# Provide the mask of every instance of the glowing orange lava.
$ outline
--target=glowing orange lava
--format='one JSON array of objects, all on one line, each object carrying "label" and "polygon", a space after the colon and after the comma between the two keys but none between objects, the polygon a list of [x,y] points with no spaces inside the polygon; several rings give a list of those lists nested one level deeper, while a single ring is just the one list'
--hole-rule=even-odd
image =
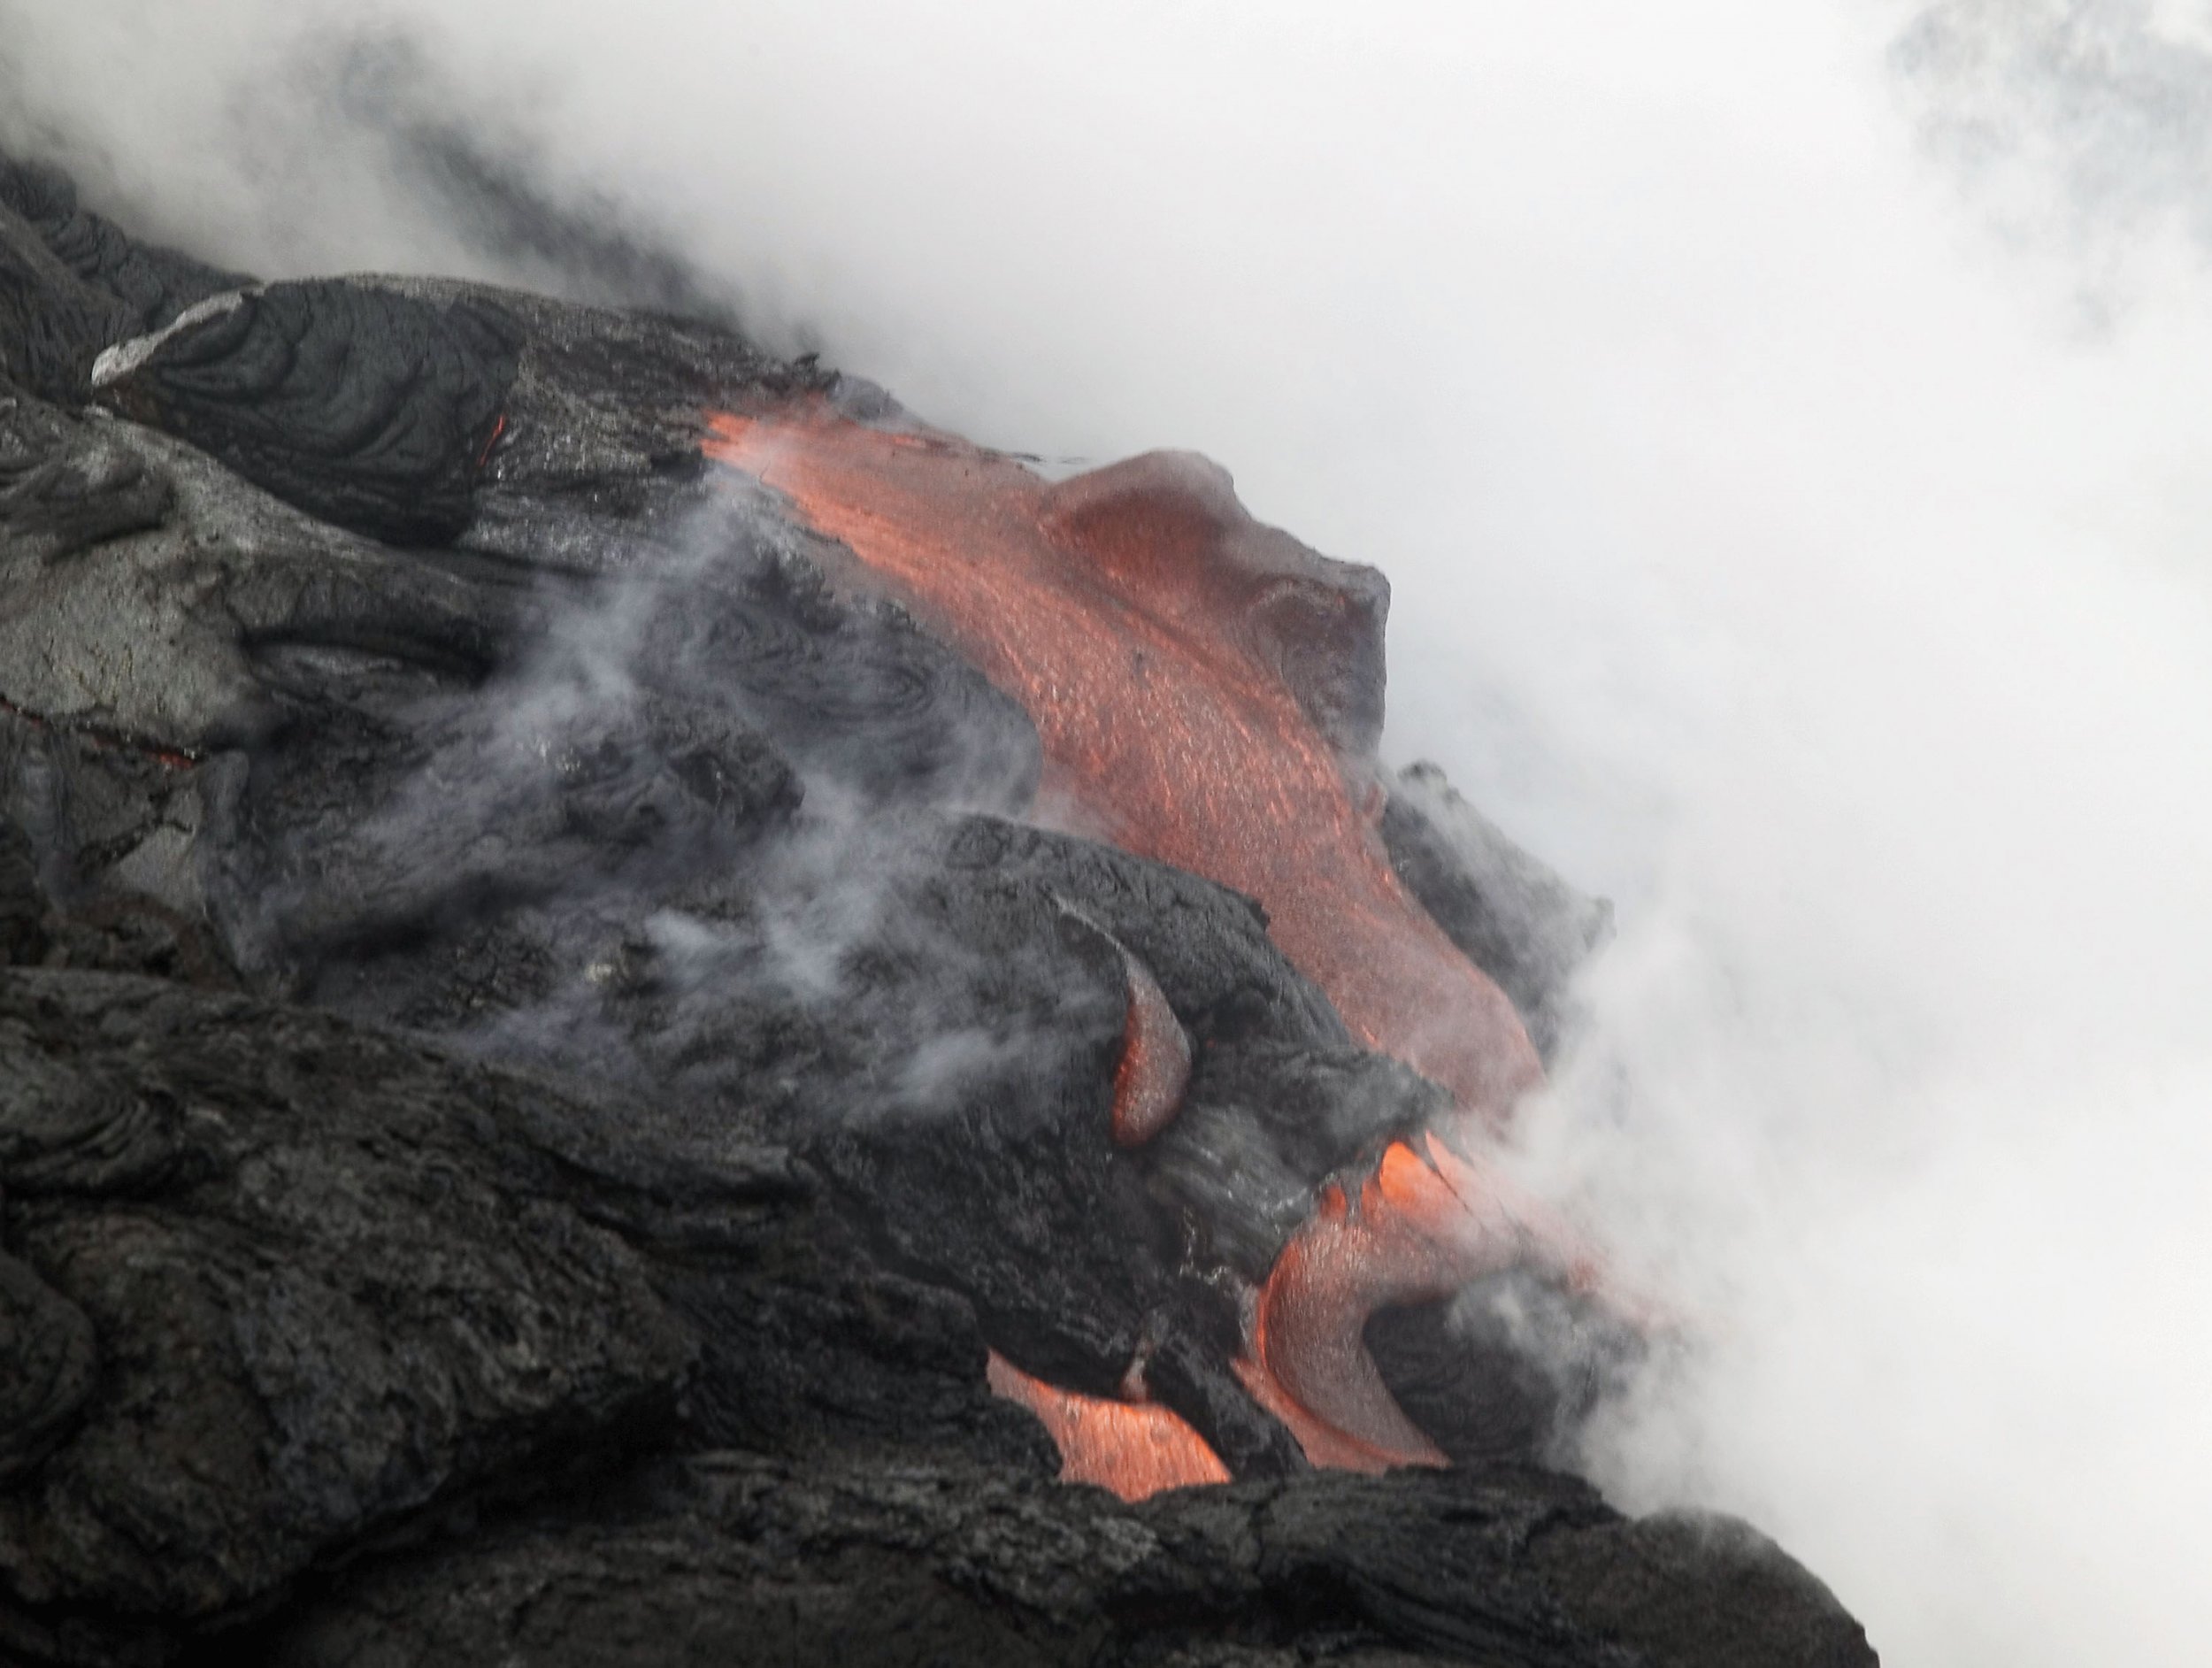
[{"label": "glowing orange lava", "polygon": [[1247,1389],[1290,1428],[1314,1464],[1357,1470],[1444,1463],[1444,1456],[1399,1410],[1361,1340],[1366,1318],[1379,1309],[1444,1298],[1476,1279],[1527,1263],[1547,1267],[1578,1289],[1594,1285],[1599,1268],[1571,1229],[1551,1211],[1446,1147],[1433,1134],[1423,1136],[1420,1151],[1403,1141],[1393,1142],[1355,1195],[1336,1183],[1324,1189],[1317,1211],[1280,1254],[1260,1295],[1248,1354],[1235,1364]]},{"label": "glowing orange lava", "polygon": [[995,1394],[1025,1407],[1043,1423],[1062,1454],[1062,1480],[1091,1483],[1109,1488],[1125,1500],[1136,1501],[1167,1489],[1230,1481],[1230,1473],[1203,1438],[1169,1409],[1150,1402],[1119,1402],[1065,1392],[1020,1371],[993,1350],[988,1357],[986,1379]]},{"label": "glowing orange lava", "polygon": [[781,491],[812,527],[843,543],[922,619],[1026,708],[1043,740],[1046,803],[1078,806],[1084,831],[1247,893],[1266,907],[1274,941],[1327,994],[1356,1036],[1418,1068],[1497,1125],[1541,1072],[1510,1002],[1447,938],[1395,878],[1371,820],[1372,779],[1347,781],[1347,765],[1300,706],[1285,678],[1285,644],[1263,623],[1269,599],[1319,559],[1246,515],[1218,470],[1187,455],[1150,454],[1055,485],[1011,459],[935,432],[867,427],[815,396],[756,415],[716,414],[706,452]]},{"label": "glowing orange lava", "polygon": [[[1455,1133],[1463,1143],[1504,1124],[1516,1099],[1542,1078],[1536,1055],[1509,1001],[1447,938],[1394,876],[1375,826],[1383,796],[1364,760],[1345,758],[1297,696],[1333,676],[1332,607],[1347,619],[1358,603],[1331,587],[1327,563],[1245,513],[1220,470],[1186,454],[1152,454],[1054,484],[1010,458],[932,430],[867,425],[812,396],[748,414],[713,414],[705,452],[785,495],[810,526],[843,544],[922,621],[1024,705],[1042,739],[1046,774],[1038,814],[1244,892],[1263,904],[1275,943],[1329,996],[1356,1036],[1443,1084],[1475,1124]],[[1399,1410],[1363,1347],[1363,1323],[1377,1308],[1439,1296],[1534,1251],[1558,1266],[1578,1264],[1571,1236],[1430,1138],[1425,1156],[1395,1143],[1353,1197],[1333,1184],[1279,1259],[1259,1296],[1240,1378],[1320,1464],[1369,1470],[1444,1459]],[[1037,1412],[1059,1442],[1069,1476],[1103,1483],[1127,1496],[1226,1475],[1202,1439],[1163,1408],[1077,1396],[1026,1377],[994,1356],[992,1387]],[[1125,1049],[1117,1078],[1113,1138],[1126,1147],[1148,1141],[1172,1118],[1189,1071],[1188,1042],[1151,977],[1133,961]]]},{"label": "glowing orange lava", "polygon": [[1192,1070],[1191,1043],[1155,979],[1141,962],[1123,952],[1128,986],[1124,1047],[1116,1074],[1110,1131],[1117,1144],[1129,1149],[1145,1145],[1170,1124],[1179,1108]]}]

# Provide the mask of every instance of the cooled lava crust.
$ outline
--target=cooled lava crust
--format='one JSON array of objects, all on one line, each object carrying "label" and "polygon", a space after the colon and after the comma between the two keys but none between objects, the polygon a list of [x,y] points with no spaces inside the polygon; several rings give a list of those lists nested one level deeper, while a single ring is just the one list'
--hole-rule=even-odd
[{"label": "cooled lava crust", "polygon": [[[1156,454],[1060,483],[916,422],[870,386],[764,354],[726,327],[428,279],[260,283],[128,237],[48,170],[0,163],[0,1656],[37,1664],[733,1661],[1504,1660],[1537,1664],[1870,1661],[1857,1628],[1818,1585],[1747,1530],[1620,1519],[1579,1484],[1535,1468],[1607,1357],[1563,1379],[1481,1319],[1497,1289],[1585,1330],[1610,1280],[1564,1226],[1503,1185],[1491,1156],[1568,1019],[1567,980],[1605,918],[1460,802],[1434,772],[1381,766],[1383,582],[1255,523],[1202,459]],[[503,215],[557,250],[557,211],[503,185]]]}]

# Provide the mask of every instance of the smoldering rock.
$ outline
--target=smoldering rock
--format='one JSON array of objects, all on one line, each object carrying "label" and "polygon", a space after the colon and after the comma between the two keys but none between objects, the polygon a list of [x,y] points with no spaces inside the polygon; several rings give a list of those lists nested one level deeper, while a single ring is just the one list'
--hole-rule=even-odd
[{"label": "smoldering rock", "polygon": [[[391,629],[374,649],[342,649],[295,626],[257,634],[248,650],[261,714],[250,749],[208,773],[219,822],[211,906],[251,964],[277,977],[357,990],[370,1016],[456,1026],[548,997],[551,987],[532,967],[599,965],[703,876],[746,872],[815,789],[851,814],[943,799],[1020,803],[1036,780],[1037,740],[1024,714],[902,618],[836,599],[798,553],[763,547],[745,519],[700,529],[693,565],[668,575],[571,580],[549,639],[530,608],[478,584],[488,656],[480,667],[442,659],[438,640]],[[490,966],[525,974],[503,996],[481,988]],[[373,992],[346,972],[365,956],[379,960]],[[526,906],[554,898],[567,911],[537,919]],[[468,988],[441,986],[442,967]]]},{"label": "smoldering rock", "polygon": [[806,360],[787,365],[726,330],[680,318],[640,315],[445,280],[411,278],[376,281],[383,287],[436,306],[475,305],[494,308],[520,333],[515,374],[504,402],[509,421],[477,472],[472,523],[458,542],[463,548],[529,568],[605,574],[629,571],[644,557],[687,549],[697,517],[718,506],[698,446],[702,409],[750,390],[827,387],[835,380]]},{"label": "smoldering rock", "polygon": [[[250,872],[234,865],[234,935],[255,942],[262,966],[333,960],[394,941],[457,930],[526,902],[588,895],[739,859],[746,843],[798,805],[799,788],[790,768],[764,738],[702,711],[648,700],[520,717],[501,709],[496,686],[480,701],[413,703],[413,724],[384,734],[396,744],[380,748],[363,725],[349,733],[326,721],[304,747],[261,749],[265,769],[243,783],[244,813],[266,831]],[[346,770],[354,773],[340,803],[310,798]],[[312,755],[314,773],[280,773]]]},{"label": "smoldering rock", "polygon": [[725,691],[733,711],[772,737],[803,774],[868,811],[939,803],[1018,814],[1031,803],[1041,773],[1041,749],[1034,727],[1017,703],[918,628],[903,611],[880,599],[839,596],[810,550],[775,523],[742,508],[704,520],[692,535],[724,551],[723,558],[671,589],[643,627],[635,659],[641,669],[680,668],[687,689],[702,669]]},{"label": "smoldering rock", "polygon": [[[238,482],[197,451],[127,425],[86,420],[26,398],[1,416],[0,431],[55,474],[118,481],[120,507],[71,534],[87,559],[57,565],[48,522],[13,525],[1,557],[11,583],[0,612],[0,697],[24,716],[15,809],[70,853],[126,852],[171,828],[189,841],[209,805],[223,805],[250,736],[264,857],[285,842],[352,886],[375,872],[328,844],[342,834],[358,849],[381,793],[444,770],[465,788],[458,800],[411,832],[464,840],[499,834],[514,857],[510,880],[560,866],[512,824],[500,786],[517,777],[493,755],[532,738],[485,719],[509,695],[543,705],[549,595],[501,566],[434,565],[327,527]],[[760,726],[774,726],[801,770],[864,803],[943,796],[1003,804],[1025,799],[1037,773],[1035,734],[1018,709],[895,612],[834,599],[799,551],[763,547],[742,520],[706,529],[674,580],[634,575],[604,600],[577,595],[561,616],[578,622],[629,608],[640,619],[619,670],[645,684],[625,711],[588,719],[605,734],[542,736],[547,758],[568,759],[557,822],[578,840],[623,789],[585,782],[584,756],[643,744],[636,771],[660,770],[671,814],[695,802],[726,822],[746,824],[796,792]],[[188,765],[207,757],[206,795],[154,772],[144,794],[93,826],[85,813],[122,789],[114,770],[81,770],[67,738],[98,735],[122,743],[104,765],[159,755]],[[160,892],[166,903],[199,906],[196,870]],[[453,873],[406,852],[417,870],[452,880]],[[257,876],[241,888],[256,898],[268,889]]]},{"label": "smoldering rock", "polygon": [[1548,1063],[1568,1026],[1571,975],[1610,934],[1611,905],[1583,895],[1538,859],[1522,849],[1453,788],[1437,765],[1418,763],[1398,774],[1383,814],[1382,834],[1397,874],[1461,950],[1504,989]]},{"label": "smoldering rock", "polygon": [[[767,852],[744,880],[664,896],[685,912],[645,928],[572,906],[530,922],[559,962],[585,959],[607,971],[488,1038],[492,1047],[652,1088],[701,1119],[787,1141],[861,1205],[873,1241],[894,1264],[961,1291],[976,1305],[990,1343],[1019,1365],[1068,1387],[1111,1395],[1138,1360],[1155,1362],[1154,1392],[1221,1449],[1257,1472],[1297,1468],[1296,1452],[1227,1372],[1240,1326],[1232,1266],[1213,1248],[1216,1218],[1251,1209],[1252,1188],[1219,1172],[1220,1195],[1175,1180],[1212,1149],[1164,1138],[1156,1152],[1123,1153],[1108,1136],[1127,991],[1121,955],[1085,918],[1128,923],[1142,942],[1141,911],[1174,898],[1173,954],[1162,946],[1158,979],[1202,1049],[1271,1038],[1285,1081],[1348,1049],[1340,1024],[1282,958],[1248,903],[1207,882],[1084,842],[980,819],[918,819],[851,836],[830,854]],[[1357,1118],[1332,1129],[1318,1092],[1273,1107],[1279,1118],[1317,1124],[1273,1160],[1286,1193],[1351,1160],[1379,1124]],[[323,1000],[374,1000],[388,979],[340,972]],[[1211,1127],[1211,1090],[1182,1107],[1175,1122]],[[454,962],[453,1013],[481,956]],[[1265,1087],[1232,1065],[1248,1105]],[[1286,1234],[1286,1218],[1253,1226],[1247,1237]]]},{"label": "smoldering rock", "polygon": [[1515,1271],[1488,1278],[1438,1302],[1379,1311],[1365,1325],[1364,1341],[1402,1407],[1456,1464],[1571,1464],[1581,1425],[1609,1394],[1620,1390],[1652,1346],[1592,1302]]},{"label": "smoldering rock", "polygon": [[1131,857],[1109,847],[994,819],[971,819],[949,828],[942,859],[952,872],[1002,875],[1008,883],[1040,886],[1075,900],[1149,969],[1200,1046],[1266,1033],[1319,1046],[1349,1045],[1349,1034],[1327,999],[1292,965],[1267,935],[1264,915],[1250,899],[1169,865]]},{"label": "smoldering rock", "polygon": [[[1094,901],[1009,866],[935,869],[913,865],[845,978],[831,988],[825,1033],[878,1040],[893,1073],[871,1062],[836,1078],[865,1098],[842,1108],[800,1104],[788,1137],[869,1208],[893,1257],[969,1295],[995,1347],[1020,1367],[1069,1388],[1110,1396],[1139,1361],[1171,1363],[1153,1388],[1234,1464],[1271,1472],[1300,1464],[1282,1432],[1251,1406],[1226,1368],[1237,1335],[1237,1313],[1221,1288],[1189,1275],[1176,1218],[1148,1193],[1143,1168],[1110,1141],[1116,1068],[1125,1041],[1126,982],[1120,957],[1062,909],[1064,900]],[[1187,921],[1191,939],[1212,942],[1252,925],[1243,907],[1216,891],[1212,918]]]},{"label": "smoldering rock", "polygon": [[[687,1118],[790,1143],[863,1207],[873,1240],[895,1265],[959,1290],[976,1305],[989,1341],[1019,1366],[1069,1387],[1110,1395],[1138,1360],[1152,1363],[1153,1391],[1248,1473],[1298,1468],[1296,1452],[1226,1370],[1240,1344],[1239,1285],[1261,1279],[1324,1178],[1439,1110],[1439,1092],[1404,1069],[1353,1049],[1336,1017],[1279,955],[1248,903],[1207,882],[1088,842],[984,819],[920,819],[850,834],[829,853],[768,845],[731,881],[590,902],[574,874],[557,910],[511,910],[444,934],[449,950],[413,942],[366,959],[321,945],[316,997],[365,1015],[460,1029],[502,1055],[666,1096]],[[1133,1155],[1106,1139],[1126,998],[1120,952],[1080,920],[1110,924],[1143,953],[1205,1062],[1165,1136]],[[373,877],[383,864],[336,864],[336,872]],[[557,968],[600,970],[565,982]]]},{"label": "smoldering rock", "polygon": [[1263,1034],[1205,1051],[1187,1094],[1185,1114],[1165,1132],[1144,1162],[1153,1190],[1175,1204],[1191,1235],[1216,1260],[1256,1285],[1263,1280],[1293,1234],[1311,1213],[1316,1179],[1347,1172],[1394,1139],[1416,1135],[1445,1111],[1449,1099],[1435,1086],[1398,1063],[1353,1048]]}]

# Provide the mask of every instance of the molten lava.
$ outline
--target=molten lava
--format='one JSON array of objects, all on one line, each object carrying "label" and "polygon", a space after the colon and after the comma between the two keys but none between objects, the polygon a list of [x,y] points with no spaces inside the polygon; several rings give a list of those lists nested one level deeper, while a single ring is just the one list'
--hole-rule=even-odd
[{"label": "molten lava", "polygon": [[1459,952],[1396,879],[1371,820],[1372,780],[1347,781],[1347,765],[1300,703],[1288,680],[1313,646],[1284,636],[1286,589],[1310,605],[1321,558],[1250,519],[1217,470],[1191,457],[1154,453],[1055,485],[1007,457],[933,432],[874,427],[849,419],[818,396],[757,415],[715,415],[706,452],[784,493],[813,527],[847,545],[911,611],[1027,709],[1044,743],[1046,810],[1073,807],[1072,820],[1125,849],[1199,873],[1261,901],[1275,942],[1325,991],[1361,1040],[1417,1067],[1500,1126],[1517,1095],[1540,1080],[1538,1058],[1509,999]]},{"label": "molten lava", "polygon": [[[1041,734],[1046,764],[1041,814],[1248,894],[1265,906],[1273,941],[1329,996],[1356,1036],[1445,1085],[1471,1119],[1461,1141],[1503,1126],[1515,1100],[1542,1076],[1534,1050],[1509,999],[1459,952],[1394,874],[1375,825],[1382,796],[1362,756],[1379,719],[1379,662],[1371,691],[1343,647],[1363,617],[1379,630],[1379,603],[1352,594],[1341,570],[1246,514],[1221,471],[1188,455],[1150,454],[1056,485],[1008,457],[933,431],[870,426],[813,396],[748,414],[714,414],[706,453],[781,492],[816,530],[841,542],[920,619],[1025,706]],[[1377,1308],[1440,1296],[1534,1252],[1558,1267],[1582,1266],[1572,1239],[1429,1137],[1425,1155],[1396,1142],[1353,1195],[1333,1183],[1281,1255],[1257,1301],[1240,1378],[1321,1464],[1363,1469],[1444,1461],[1396,1406],[1363,1344],[1363,1321]],[[1164,1408],[1072,1395],[992,1358],[993,1388],[1033,1410],[1059,1442],[1068,1477],[1103,1483],[1126,1496],[1227,1475],[1203,1440]],[[1121,1146],[1142,1145],[1173,1117],[1190,1069],[1187,1041],[1151,976],[1130,958],[1130,998],[1111,1133]]]},{"label": "molten lava", "polygon": [[1192,1072],[1190,1041],[1150,971],[1125,950],[1123,956],[1128,987],[1123,1050],[1117,1070],[1110,1127],[1115,1142],[1126,1149],[1144,1146],[1169,1125],[1179,1107]]},{"label": "molten lava", "polygon": [[1548,1268],[1578,1290],[1595,1284],[1599,1265],[1564,1222],[1494,1174],[1457,1156],[1430,1134],[1418,1151],[1403,1141],[1392,1143],[1355,1195],[1335,1182],[1323,1191],[1317,1211],[1280,1254],[1260,1295],[1247,1356],[1235,1364],[1247,1389],[1293,1431],[1313,1464],[1345,1469],[1379,1470],[1396,1464],[1443,1464],[1444,1456],[1399,1410],[1361,1340],[1366,1318],[1380,1309],[1441,1299],[1477,1279],[1528,1263]]},{"label": "molten lava", "polygon": [[993,1392],[1029,1410],[1046,1426],[1062,1454],[1062,1480],[1090,1483],[1107,1487],[1125,1500],[1136,1501],[1170,1488],[1231,1481],[1226,1467],[1198,1433],[1167,1408],[1153,1403],[1113,1401],[1064,1391],[1020,1371],[995,1352],[989,1353],[986,1377]]}]

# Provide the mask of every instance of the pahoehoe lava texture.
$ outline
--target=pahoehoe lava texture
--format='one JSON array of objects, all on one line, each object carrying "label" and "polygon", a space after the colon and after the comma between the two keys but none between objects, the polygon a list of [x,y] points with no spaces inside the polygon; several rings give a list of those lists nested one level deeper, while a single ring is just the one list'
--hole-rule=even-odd
[{"label": "pahoehoe lava texture", "polygon": [[[255,282],[132,241],[47,170],[0,165],[0,1660],[37,1664],[920,1663],[1867,1664],[1863,1635],[1813,1578],[1740,1526],[1623,1517],[1534,1459],[1587,1387],[1546,1378],[1449,1303],[1375,1317],[1367,1341],[1403,1405],[1462,1469],[1361,1479],[1318,1473],[1233,1369],[1255,1293],[1332,1180],[1351,1182],[1444,1115],[1446,1090],[1361,1043],[1248,897],[1167,864],[1037,824],[1054,767],[1028,710],[887,596],[854,550],[701,457],[710,410],[901,420],[880,389],[765,355],[727,328],[419,279]],[[1549,1042],[1594,911],[1418,776],[1381,813],[1396,879]],[[1381,693],[1379,582],[1348,568],[1343,588],[1265,587],[1247,628],[1323,743],[1370,780]],[[1236,1480],[1130,1504],[1052,1480],[1059,1458],[1038,1421],[987,1386],[992,1355],[1071,1395],[1134,1397],[1197,1434]],[[1137,966],[1148,1037],[1177,1048],[1129,1141],[1115,1134]],[[1186,459],[1180,470],[1233,524],[1227,486]]]},{"label": "pahoehoe lava texture", "polygon": [[18,163],[0,156],[0,203],[30,230],[76,279],[118,304],[133,333],[162,327],[193,304],[250,281],[242,276],[207,265],[182,253],[134,238],[106,218],[84,208],[68,175],[57,168],[35,163]]},{"label": "pahoehoe lava texture", "polygon": [[326,521],[394,542],[447,543],[469,522],[472,481],[502,427],[502,407],[515,371],[508,326],[486,304],[441,304],[393,290],[336,280],[249,288],[203,301],[159,334],[116,348],[94,368],[100,395],[131,417],[191,442],[248,480]]},{"label": "pahoehoe lava texture", "polygon": [[169,483],[129,450],[96,434],[74,432],[46,407],[0,394],[0,527],[4,527],[11,552],[19,560],[42,565],[122,534],[158,527],[169,509]]},{"label": "pahoehoe lava texture", "polygon": [[72,181],[58,169],[0,158],[0,371],[43,397],[72,403],[83,399],[94,357],[119,338],[165,326],[183,307],[244,281],[173,251],[134,240],[108,220],[81,207]]}]

